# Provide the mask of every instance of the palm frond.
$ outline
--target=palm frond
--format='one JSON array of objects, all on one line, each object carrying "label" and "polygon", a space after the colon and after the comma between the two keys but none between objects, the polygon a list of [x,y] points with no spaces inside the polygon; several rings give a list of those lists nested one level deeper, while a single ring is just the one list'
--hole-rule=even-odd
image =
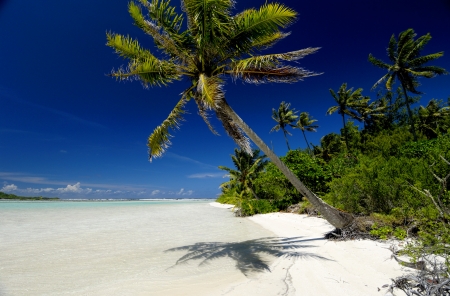
[{"label": "palm frond", "polygon": [[285,38],[291,34],[289,33],[283,33],[279,31],[274,33],[262,35],[252,38],[251,47],[258,50],[267,49],[271,47],[277,43],[279,41]]},{"label": "palm frond", "polygon": [[389,67],[391,66],[378,59],[372,56],[372,54],[369,54],[369,59],[368,57],[369,62],[370,62],[374,65],[380,68],[387,69],[391,68]]},{"label": "palm frond", "polygon": [[[156,1],[156,7],[158,8],[165,7],[169,12],[164,10],[151,13],[150,14],[156,21],[156,23],[145,19],[142,12],[141,7],[133,2],[129,2],[129,12],[134,21],[135,25],[140,28],[146,33],[152,36],[157,46],[175,58],[187,59],[188,55],[184,50],[182,44],[187,35],[178,33],[179,26],[182,21],[178,15],[170,17],[173,12],[170,7],[167,9],[168,2],[160,1],[162,2]],[[155,10],[154,5],[151,4],[144,0],[138,0],[150,10]],[[174,23],[171,26],[170,23]]]},{"label": "palm frond", "polygon": [[300,50],[285,53],[256,56],[237,61],[238,62],[233,63],[232,67],[235,72],[239,72],[249,68],[253,69],[273,67],[279,65],[283,61],[295,61],[301,59],[307,55],[317,52],[321,48],[308,48]]},{"label": "palm frond", "polygon": [[142,59],[155,58],[148,50],[142,48],[137,40],[135,40],[128,36],[124,36],[119,34],[111,33],[108,32],[106,35],[107,39],[106,45],[114,49],[119,56],[133,60],[134,59]]},{"label": "palm frond", "polygon": [[443,68],[435,66],[423,66],[421,67],[415,67],[414,70],[417,71],[426,71],[433,72],[435,76],[436,75],[445,75],[449,73]]},{"label": "palm frond", "polygon": [[398,58],[402,55],[400,54],[401,50],[405,47],[405,44],[409,43],[413,40],[416,35],[413,29],[410,28],[400,33],[398,39],[397,46],[398,54],[397,56]]},{"label": "palm frond", "polygon": [[327,114],[330,115],[339,110],[339,106],[333,106],[331,107],[327,110]]},{"label": "palm frond", "polygon": [[373,90],[380,84],[389,77],[393,75],[392,74],[388,72],[388,73],[383,76],[373,85],[371,89]]},{"label": "palm frond", "polygon": [[431,36],[428,32],[426,35],[421,36],[414,41],[414,45],[408,53],[406,59],[409,61],[419,56],[421,51],[426,44],[431,40]]},{"label": "palm frond", "polygon": [[417,71],[410,69],[405,69],[407,72],[416,77],[419,77],[432,78],[436,76],[434,72],[430,71]]},{"label": "palm frond", "polygon": [[114,69],[110,75],[121,81],[128,80],[138,80],[146,87],[157,85],[157,86],[166,85],[176,79],[179,79],[179,75],[178,70],[176,65],[170,62],[165,61],[161,61],[154,57],[150,57],[140,60],[134,60],[129,63],[127,69],[119,68],[116,72]]},{"label": "palm frond", "polygon": [[212,45],[227,41],[230,27],[232,20],[230,13],[235,1],[230,0],[183,0],[183,8],[188,16],[188,25],[190,30],[196,41],[198,47],[202,49]]},{"label": "palm frond", "polygon": [[444,52],[439,52],[437,53],[431,54],[424,56],[418,57],[410,61],[409,64],[410,67],[419,67],[430,61],[437,59],[443,56]]},{"label": "palm frond", "polygon": [[152,0],[150,4],[148,0],[137,0],[148,9],[149,15],[152,19],[157,21],[157,25],[161,27],[170,34],[174,33],[178,33],[181,28],[184,18],[182,14],[176,13],[176,8],[170,5],[170,0]]},{"label": "palm frond", "polygon": [[216,135],[220,135],[219,134],[214,128],[211,124],[209,120],[209,116],[207,108],[204,103],[203,104],[199,96],[194,96],[194,99],[197,105],[198,109],[198,113],[202,118],[208,127],[211,132]]},{"label": "palm frond", "polygon": [[386,82],[386,89],[390,90],[388,91],[392,90],[393,83],[395,82],[395,77],[396,79],[397,74],[393,73],[392,74],[388,74],[384,76],[383,77],[387,76],[388,78]]},{"label": "palm frond", "polygon": [[303,80],[305,78],[313,76],[321,75],[323,73],[316,73],[297,67],[288,66],[276,67],[265,67],[255,68],[250,66],[245,69],[234,69],[230,71],[225,71],[225,73],[231,74],[234,78],[238,78],[243,79],[246,83],[258,84],[274,82],[277,83],[291,83]]},{"label": "palm frond", "polygon": [[252,50],[253,46],[258,43],[258,40],[267,38],[275,33],[279,33],[279,28],[285,28],[295,21],[297,14],[295,11],[281,4],[275,3],[270,3],[262,6],[259,10],[251,9],[246,10],[234,17],[235,26],[235,30],[232,31],[229,37],[229,44],[231,48],[234,48],[237,56],[241,54]]},{"label": "palm frond", "polygon": [[391,62],[395,63],[397,58],[396,51],[397,40],[396,39],[394,34],[393,34],[390,39],[387,51],[388,57],[389,58]]},{"label": "palm frond", "polygon": [[214,109],[217,106],[217,102],[224,99],[224,93],[222,89],[222,81],[217,77],[209,77],[204,74],[200,74],[199,79],[197,86],[197,92],[200,96],[201,102],[210,108]]},{"label": "palm frond", "polygon": [[147,145],[149,149],[149,159],[151,162],[153,158],[157,157],[161,157],[164,152],[171,145],[170,138],[169,129],[179,129],[183,116],[187,112],[183,109],[186,103],[186,98],[183,96],[181,99],[160,126],[157,127],[149,137]]},{"label": "palm frond", "polygon": [[287,7],[282,4],[276,3],[269,3],[260,7],[260,10],[250,9],[246,10],[236,16],[235,20],[237,27],[236,35],[232,36],[232,38],[236,38],[259,31],[268,32],[274,32],[278,31],[278,28],[285,28],[290,25],[295,21],[297,14],[294,10]]}]

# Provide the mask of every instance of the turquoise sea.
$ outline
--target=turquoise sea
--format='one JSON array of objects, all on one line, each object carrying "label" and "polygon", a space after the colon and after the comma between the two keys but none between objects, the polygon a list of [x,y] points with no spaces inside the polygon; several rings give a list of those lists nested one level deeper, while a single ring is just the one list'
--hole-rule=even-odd
[{"label": "turquoise sea", "polygon": [[161,200],[153,201],[0,201],[0,296],[17,295],[225,295],[231,284],[247,281],[252,274],[243,274],[243,269],[233,254],[239,254],[233,247],[245,245],[246,241],[274,236],[270,232],[246,219],[234,217],[230,210],[212,207],[209,200]]}]

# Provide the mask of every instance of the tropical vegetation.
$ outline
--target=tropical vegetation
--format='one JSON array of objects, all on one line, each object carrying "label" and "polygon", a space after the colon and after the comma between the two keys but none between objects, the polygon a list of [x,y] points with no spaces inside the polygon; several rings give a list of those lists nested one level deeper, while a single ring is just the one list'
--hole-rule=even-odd
[{"label": "tropical vegetation", "polygon": [[446,70],[437,66],[424,65],[443,56],[443,52],[439,52],[423,56],[419,55],[427,43],[432,39],[429,33],[416,39],[416,34],[413,29],[407,29],[399,34],[397,40],[393,34],[389,42],[387,51],[389,60],[393,64],[388,64],[376,58],[369,54],[369,61],[374,65],[388,71],[388,73],[383,76],[375,83],[374,88],[385,81],[386,89],[391,90],[394,83],[398,78],[403,90],[405,104],[407,108],[411,131],[416,142],[417,139],[416,129],[409,99],[408,92],[415,94],[422,94],[417,89],[419,85],[418,78],[422,77],[427,78],[432,78],[438,75],[447,74]]},{"label": "tropical vegetation", "polygon": [[10,194],[2,192],[0,192],[0,200],[59,200],[59,198],[55,197],[52,198],[39,196],[35,197],[32,197],[18,196],[14,194]]},{"label": "tropical vegetation", "polygon": [[[393,36],[389,44],[388,55],[394,65],[387,65],[370,55],[369,62],[386,69],[388,73],[379,80],[376,85],[387,79],[386,88],[379,90],[375,100],[362,95],[362,89],[347,89],[347,84],[343,83],[338,91],[329,90],[337,105],[328,107],[327,114],[337,113],[341,115],[343,126],[340,133],[325,134],[317,145],[312,144],[312,151],[305,136],[306,148],[289,149],[286,155],[280,158],[293,173],[311,190],[332,206],[355,217],[348,229],[374,237],[385,239],[393,236],[401,239],[412,235],[418,239],[406,248],[406,252],[416,259],[425,254],[436,254],[442,256],[450,267],[448,247],[450,243],[450,96],[447,100],[432,98],[425,102],[417,90],[420,77],[430,78],[447,72],[441,67],[423,65],[442,56],[442,52],[423,56],[418,55],[430,38],[429,34],[414,40],[414,31],[410,29],[399,34],[398,40]],[[299,204],[295,211],[310,213],[311,205],[274,164],[268,162],[253,181],[253,189],[258,196],[258,203],[248,194],[240,203],[253,205],[242,208],[241,215],[287,210],[294,204]],[[309,126],[315,131],[314,123],[307,112],[302,112],[296,126]],[[237,195],[227,194],[228,202],[232,204]],[[391,88],[396,78],[402,85],[396,89]],[[295,110],[288,102],[282,102],[291,110]],[[408,92],[417,95],[409,97]]]}]

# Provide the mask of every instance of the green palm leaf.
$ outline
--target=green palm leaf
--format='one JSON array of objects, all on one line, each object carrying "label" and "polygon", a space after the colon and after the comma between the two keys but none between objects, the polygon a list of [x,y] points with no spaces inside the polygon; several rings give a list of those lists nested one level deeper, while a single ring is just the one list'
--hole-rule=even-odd
[{"label": "green palm leaf", "polygon": [[161,157],[164,152],[171,145],[170,138],[169,129],[179,129],[183,116],[187,112],[183,109],[187,101],[186,100],[184,95],[170,113],[166,120],[164,120],[162,124],[156,128],[150,136],[149,136],[147,145],[149,149],[149,158],[150,162],[154,157]]},{"label": "green palm leaf", "polygon": [[[150,21],[145,19],[142,12],[141,7],[133,2],[129,2],[129,12],[134,21],[135,25],[154,38],[154,40],[158,48],[162,49],[168,53],[174,58],[186,59],[190,56],[182,46],[187,42],[187,34],[178,34],[179,27],[182,21],[182,16],[174,15],[172,9],[167,7],[169,2],[157,1],[156,6],[154,6],[147,1],[141,0],[140,2],[144,4],[147,8],[152,9],[153,13],[149,13],[155,17],[154,21]],[[158,8],[162,11],[153,11]]]}]

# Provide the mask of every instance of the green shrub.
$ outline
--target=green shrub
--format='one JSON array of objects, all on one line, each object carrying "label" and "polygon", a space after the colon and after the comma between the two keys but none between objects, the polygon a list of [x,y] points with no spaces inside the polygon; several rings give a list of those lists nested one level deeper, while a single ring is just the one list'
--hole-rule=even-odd
[{"label": "green shrub", "polygon": [[248,200],[243,200],[241,203],[241,212],[242,216],[249,216],[257,214],[263,214],[267,213],[276,212],[278,211],[278,209],[272,205],[270,201],[262,199],[257,200],[255,199],[246,199]]},{"label": "green shrub", "polygon": [[393,232],[393,228],[390,226],[384,226],[378,227],[377,223],[372,226],[372,230],[370,232],[371,235],[378,237],[381,239],[385,240],[389,238]]}]

